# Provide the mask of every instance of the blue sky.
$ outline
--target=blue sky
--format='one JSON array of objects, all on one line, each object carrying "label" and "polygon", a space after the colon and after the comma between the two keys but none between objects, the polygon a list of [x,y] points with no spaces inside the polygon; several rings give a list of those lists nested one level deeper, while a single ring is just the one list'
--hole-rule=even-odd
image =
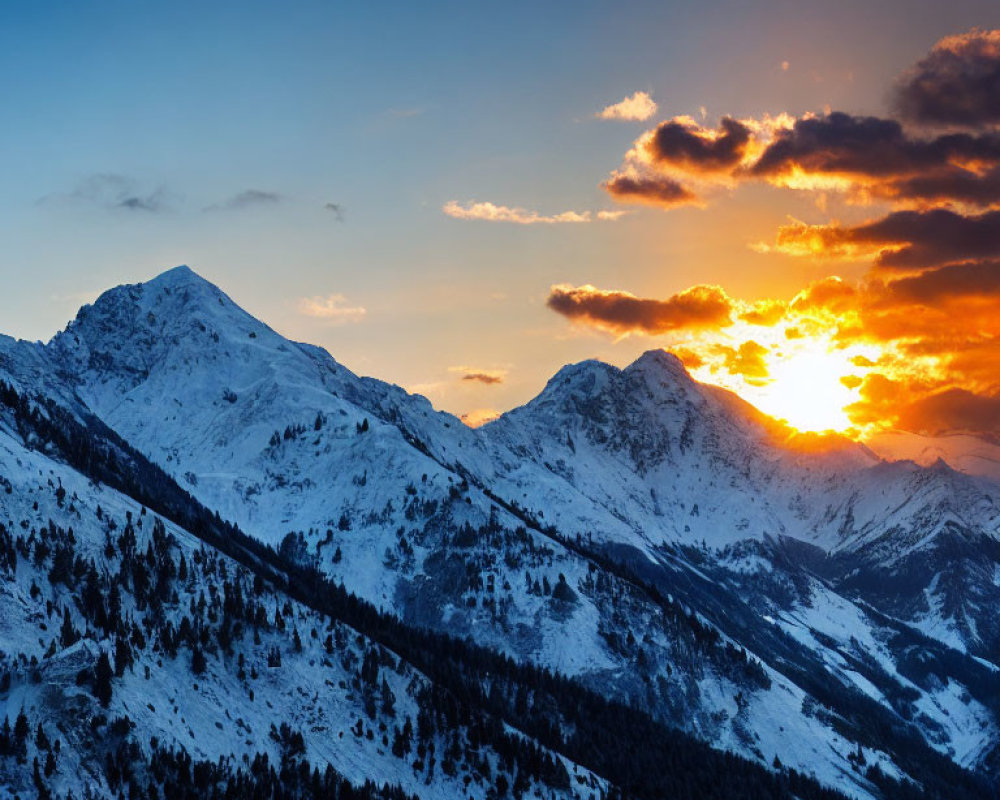
[{"label": "blue sky", "polygon": [[[530,398],[562,363],[595,355],[621,364],[662,341],[638,335],[621,340],[593,331],[574,332],[544,305],[551,284],[590,284],[661,297],[698,283],[715,283],[748,298],[794,292],[824,269],[806,265],[796,275],[782,257],[765,258],[745,246],[813,203],[753,187],[704,209],[639,209],[615,223],[527,226],[451,219],[440,210],[447,201],[487,201],[546,214],[619,208],[599,186],[647,124],[596,121],[593,113],[639,90],[659,103],[660,115],[755,116],[846,107],[855,113],[880,113],[892,79],[945,35],[999,22],[994,2],[837,2],[833,3],[479,3],[43,2],[3,4],[0,28],[0,217],[3,332],[45,340],[101,290],[186,262],[284,334],[321,344],[350,367],[427,393],[436,404],[454,411],[507,407]],[[366,312],[324,318],[302,313],[303,299],[343,295],[330,306]],[[462,368],[503,375],[497,384],[461,380]]]}]

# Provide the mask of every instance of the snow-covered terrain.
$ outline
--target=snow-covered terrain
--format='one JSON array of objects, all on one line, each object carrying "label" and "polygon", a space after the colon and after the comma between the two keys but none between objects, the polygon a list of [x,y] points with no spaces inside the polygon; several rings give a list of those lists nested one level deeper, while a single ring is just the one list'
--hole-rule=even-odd
[{"label": "snow-covered terrain", "polygon": [[[997,669],[1000,628],[991,610],[1000,598],[1000,487],[937,464],[885,463],[865,447],[843,440],[802,442],[728,392],[694,383],[674,356],[654,350],[623,370],[596,361],[566,366],[532,402],[475,431],[395,386],[354,375],[323,350],[284,339],[184,266],[148,282],[109,290],[46,346],[0,339],[0,379],[21,393],[44,396],[82,424],[102,422],[162,469],[207,508],[278,551],[283,560],[318,570],[408,625],[449,633],[557,673],[773,770],[792,768],[856,797],[879,796],[878,775],[923,781],[949,763],[993,776],[1000,713]],[[162,673],[162,657],[143,651],[112,696],[113,709],[165,742],[184,741],[199,758],[281,756],[287,741],[261,735],[270,718],[303,730],[305,757],[358,783],[365,776],[437,797],[453,792],[446,774],[425,775],[372,739],[348,733],[362,701],[339,645],[334,659],[322,645],[329,622],[292,603],[301,649],[271,625],[242,657],[256,659],[253,709],[244,710],[246,685],[211,657],[192,690],[189,675],[174,674],[144,692],[141,672]],[[27,450],[11,432],[0,473],[18,483],[0,504],[9,526],[45,528],[48,513],[65,529],[65,508],[34,507],[36,474],[74,491],[80,541],[109,572],[121,567],[103,551],[109,519],[144,518],[135,502],[59,468],[46,454]],[[63,648],[33,628],[39,602],[70,607],[68,589],[58,584],[32,599],[23,586],[42,585],[46,562],[29,571],[22,557],[10,584],[11,607],[4,611],[5,650],[47,659],[44,670],[93,658],[100,636]],[[398,660],[395,669],[383,669],[398,708],[416,718],[420,673]],[[169,524],[175,557],[205,546]],[[276,646],[283,652],[281,676],[259,663]],[[212,750],[213,729],[227,742],[239,728],[241,745]],[[204,575],[184,588],[193,601],[210,581]],[[23,680],[5,696],[8,710],[20,702]],[[604,785],[581,769],[580,787]],[[172,713],[141,711],[147,693],[152,706]]]}]

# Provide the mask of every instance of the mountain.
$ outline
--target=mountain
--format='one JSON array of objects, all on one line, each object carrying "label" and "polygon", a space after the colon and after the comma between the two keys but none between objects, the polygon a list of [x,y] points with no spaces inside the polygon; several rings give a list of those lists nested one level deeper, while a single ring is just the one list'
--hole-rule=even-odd
[{"label": "mountain", "polygon": [[[817,790],[800,772],[856,797],[898,796],[907,780],[929,795],[987,796],[997,780],[1000,715],[999,630],[991,612],[997,598],[999,487],[939,464],[889,463],[850,441],[803,442],[728,392],[694,382],[674,356],[654,350],[623,370],[595,361],[567,366],[529,403],[476,430],[397,387],[353,374],[320,348],[287,341],[184,266],[144,283],[108,290],[45,346],[0,339],[0,382],[7,387],[7,492],[0,505],[20,559],[6,578],[12,603],[3,613],[19,659],[56,670],[50,683],[86,700],[93,692],[70,689],[55,665],[70,654],[84,665],[125,635],[85,616],[88,557],[99,575],[121,575],[146,645],[112,682],[115,711],[130,718],[148,770],[178,757],[150,747],[150,736],[193,757],[229,763],[234,776],[243,756],[319,766],[357,785],[367,774],[422,796],[449,796],[465,778],[485,788],[501,762],[510,787],[521,772],[547,791],[613,792],[626,786],[641,797],[666,790],[639,767],[651,747],[672,747],[691,773],[716,757],[696,740],[750,761],[728,762],[730,777],[752,775],[745,787],[776,779],[802,798]],[[517,735],[528,736],[575,776],[567,788],[559,769],[516,761],[501,730],[486,736],[487,753],[462,773],[455,752],[477,726],[439,723],[416,760],[391,753],[402,717],[378,713],[383,672],[395,705],[416,717],[444,687],[466,686],[461,695]],[[224,719],[199,712],[187,732],[139,709],[145,672],[173,689],[169,707],[242,709],[250,684],[270,715],[303,732],[303,749],[280,730],[262,737],[263,718]],[[264,609],[261,632],[210,653],[197,689],[186,688],[195,654],[218,643],[220,612],[236,591],[225,579],[244,569],[239,595]],[[184,555],[192,578],[165,577],[158,606],[133,579],[107,515],[159,572]],[[600,760],[594,747],[610,711],[577,718],[597,698],[615,703],[616,728],[657,733],[629,741],[629,757]],[[0,697],[11,719],[27,697],[57,726],[72,728],[24,671]],[[70,528],[83,570],[73,581],[51,580],[52,540],[66,548]],[[249,658],[263,676],[279,651],[283,670],[274,682],[240,679]],[[164,658],[165,649],[186,616],[188,655]],[[44,633],[67,610],[80,642]],[[538,694],[544,676],[559,676],[548,706]],[[92,758],[95,792],[115,789]],[[456,775],[432,767],[449,748]],[[516,663],[521,671],[499,684],[492,676]],[[204,738],[242,745],[194,746]],[[360,717],[359,737],[344,730]]]},{"label": "mountain", "polygon": [[940,460],[961,472],[971,475],[985,477],[1000,483],[1000,444],[971,434],[959,433],[934,436],[923,435],[905,431],[891,430],[875,434],[868,442],[869,446],[882,457],[889,460],[911,460],[923,466],[931,466]]}]

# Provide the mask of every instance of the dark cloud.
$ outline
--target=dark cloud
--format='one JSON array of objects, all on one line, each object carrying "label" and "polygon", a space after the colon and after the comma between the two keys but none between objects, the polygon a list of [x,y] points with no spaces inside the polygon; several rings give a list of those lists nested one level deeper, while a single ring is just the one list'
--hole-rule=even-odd
[{"label": "dark cloud", "polygon": [[868,116],[854,116],[841,112],[833,112],[827,115],[797,119],[790,128],[780,131],[748,171],[754,177],[772,178],[788,175],[844,176],[861,180],[878,195],[919,198],[928,195],[947,197],[951,188],[973,198],[981,198],[995,179],[985,181],[986,187],[980,186],[980,173],[963,168],[962,164],[1000,165],[1000,136],[992,133],[981,134],[953,133],[926,139],[910,137],[897,120]]},{"label": "dark cloud", "polygon": [[972,206],[987,207],[1000,203],[1000,166],[996,166],[978,173],[950,165],[933,174],[897,179],[886,183],[877,193],[887,199],[942,202],[953,201]]},{"label": "dark cloud", "polygon": [[207,207],[205,211],[224,210],[241,210],[254,207],[276,205],[282,200],[282,196],[277,192],[255,189],[248,189],[238,193],[221,203]]},{"label": "dark cloud", "polygon": [[880,219],[854,226],[793,224],[779,229],[776,245],[778,250],[792,254],[839,258],[862,258],[874,256],[875,266],[886,269],[920,270],[960,262],[993,258],[1000,255],[1000,211],[990,211],[977,215],[966,215],[947,209],[939,208],[926,211],[896,211]]},{"label": "dark cloud", "polygon": [[896,110],[904,118],[921,124],[974,127],[1000,123],[1000,30],[986,31],[975,29],[967,33],[944,38],[936,44],[928,55],[902,76],[895,89],[894,96]]},{"label": "dark cloud", "polygon": [[646,150],[652,162],[658,166],[675,166],[691,172],[729,172],[741,162],[752,137],[751,128],[730,117],[721,119],[719,131],[707,130],[689,121],[673,120],[662,123],[655,128],[646,144]]},{"label": "dark cloud", "polygon": [[893,213],[881,220],[857,227],[854,234],[862,242],[897,244],[899,249],[882,251],[875,262],[878,266],[890,268],[921,268],[946,264],[953,262],[1000,255],[1000,211],[993,211],[974,216],[966,216],[947,209],[936,209],[928,211],[902,211]]},{"label": "dark cloud", "polygon": [[885,286],[885,295],[890,302],[935,305],[955,299],[981,299],[995,301],[1000,299],[1000,261],[984,261],[948,266],[892,281]]},{"label": "dark cloud", "polygon": [[638,332],[649,334],[657,334],[680,329],[699,329],[727,327],[732,324],[733,304],[723,290],[715,286],[696,286],[663,300],[640,298],[626,292],[601,290],[589,285],[579,287],[553,286],[547,302],[549,308],[571,319],[619,334]]},{"label": "dark cloud", "polygon": [[499,374],[487,372],[468,372],[461,376],[461,381],[477,382],[488,385],[494,385],[503,383],[504,377]]},{"label": "dark cloud", "polygon": [[344,207],[340,204],[331,202],[327,202],[324,206],[324,209],[332,213],[338,222],[344,222]]},{"label": "dark cloud", "polygon": [[664,207],[670,207],[698,202],[696,195],[677,181],[667,177],[656,176],[638,177],[616,174],[601,186],[616,200],[622,202],[642,203]]}]

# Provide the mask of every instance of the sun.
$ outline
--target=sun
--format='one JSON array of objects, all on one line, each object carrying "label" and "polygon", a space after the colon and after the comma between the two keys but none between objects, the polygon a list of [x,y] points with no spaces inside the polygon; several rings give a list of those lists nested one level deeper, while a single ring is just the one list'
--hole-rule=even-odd
[{"label": "sun", "polygon": [[776,356],[768,367],[772,381],[759,389],[756,399],[747,398],[765,413],[783,421],[802,432],[846,432],[852,425],[845,408],[858,399],[856,393],[842,382],[841,378],[851,373],[852,366],[843,352],[825,350],[824,342],[807,343],[791,353]]},{"label": "sun", "polygon": [[728,373],[710,364],[693,371],[695,378],[732,390],[761,411],[803,433],[848,433],[857,430],[845,409],[859,399],[855,382],[849,386],[841,380],[848,376],[856,376],[859,371],[851,359],[857,353],[837,348],[833,343],[822,338],[804,338],[791,342],[775,342],[769,346],[764,360],[767,372],[766,378],[749,380],[743,376]]}]

